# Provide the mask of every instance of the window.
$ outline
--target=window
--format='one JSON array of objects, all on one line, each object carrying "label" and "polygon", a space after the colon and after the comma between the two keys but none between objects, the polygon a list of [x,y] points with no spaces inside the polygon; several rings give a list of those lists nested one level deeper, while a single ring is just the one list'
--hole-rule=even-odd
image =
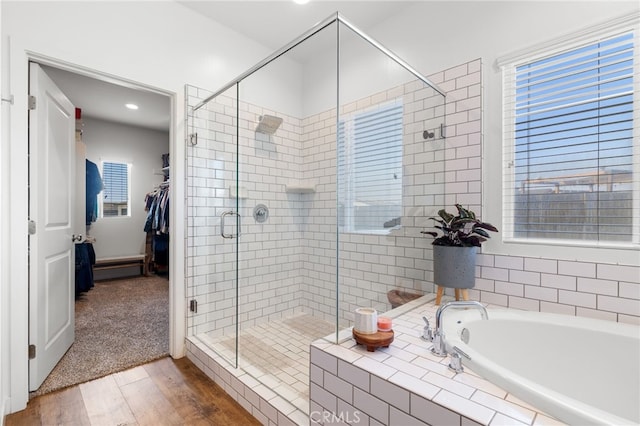
[{"label": "window", "polygon": [[402,214],[402,176],[403,108],[401,99],[391,103],[387,103],[366,111],[356,113],[340,121],[338,129],[338,185],[339,223],[341,231],[382,233],[398,225]]},{"label": "window", "polygon": [[503,177],[503,225],[507,241],[578,242],[585,245],[623,245],[638,242],[638,200],[640,173],[637,158],[640,149],[637,135],[638,115],[637,95],[634,91],[634,80],[637,76],[637,49],[633,31],[628,31],[582,42],[550,54],[538,53],[534,58],[506,64],[504,68],[504,133],[506,165]]},{"label": "window", "polygon": [[103,162],[103,172],[102,176],[104,184],[104,191],[97,196],[102,198],[101,202],[102,210],[102,217],[107,217],[130,216],[130,211],[129,207],[130,203],[130,165],[125,163],[109,162]]}]

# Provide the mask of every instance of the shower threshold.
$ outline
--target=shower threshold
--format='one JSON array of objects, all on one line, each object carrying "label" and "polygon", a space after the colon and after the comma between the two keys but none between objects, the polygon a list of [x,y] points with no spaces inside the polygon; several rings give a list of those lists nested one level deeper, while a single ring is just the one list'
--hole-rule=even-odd
[{"label": "shower threshold", "polygon": [[[234,391],[251,402],[249,398],[255,398],[255,393],[296,424],[308,424],[309,414],[309,352],[311,342],[335,332],[335,325],[306,313],[297,313],[287,317],[255,325],[241,331],[238,340],[238,369],[233,368],[229,360],[235,359],[235,338],[231,336],[212,336],[208,334],[201,334],[188,339],[188,347],[197,346],[210,360],[198,358],[203,365],[207,366],[225,382],[224,378],[227,374]],[[233,383],[232,377],[238,378],[242,383]],[[254,416],[258,417],[252,410],[245,406]],[[219,384],[215,377],[211,377]]]}]

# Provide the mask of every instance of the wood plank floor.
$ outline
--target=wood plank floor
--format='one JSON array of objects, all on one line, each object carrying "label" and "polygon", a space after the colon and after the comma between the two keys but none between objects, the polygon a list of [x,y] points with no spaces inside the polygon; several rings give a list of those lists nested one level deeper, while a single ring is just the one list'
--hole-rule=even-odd
[{"label": "wood plank floor", "polygon": [[260,425],[258,421],[185,357],[177,360],[165,358],[137,367],[32,399],[25,410],[6,416],[5,426],[90,425],[94,426],[127,425],[227,425]]}]

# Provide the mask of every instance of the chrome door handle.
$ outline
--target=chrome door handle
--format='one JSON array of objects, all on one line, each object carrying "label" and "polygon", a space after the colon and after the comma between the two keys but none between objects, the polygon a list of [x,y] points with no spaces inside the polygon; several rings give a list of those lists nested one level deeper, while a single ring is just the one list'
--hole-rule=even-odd
[{"label": "chrome door handle", "polygon": [[83,239],[83,235],[81,234],[73,234],[72,237],[72,242],[81,242]]},{"label": "chrome door handle", "polygon": [[[240,236],[241,230],[241,218],[240,214],[234,211],[229,210],[222,213],[221,216],[221,236],[228,239],[237,238]],[[224,229],[225,225],[225,218],[228,216],[233,216],[237,217],[237,234],[226,234]]]}]

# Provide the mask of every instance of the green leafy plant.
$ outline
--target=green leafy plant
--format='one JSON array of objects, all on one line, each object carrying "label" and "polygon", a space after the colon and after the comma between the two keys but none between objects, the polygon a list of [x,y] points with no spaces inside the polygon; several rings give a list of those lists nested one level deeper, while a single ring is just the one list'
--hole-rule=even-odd
[{"label": "green leafy plant", "polygon": [[442,235],[434,231],[421,231],[422,234],[429,235],[435,238],[432,245],[464,247],[469,247],[473,246],[480,247],[483,242],[490,238],[490,236],[487,231],[498,232],[496,227],[488,223],[478,220],[474,212],[463,207],[456,203],[457,215],[450,214],[443,208],[438,213],[438,217],[434,217],[428,218],[438,223],[433,227],[442,231]]}]

